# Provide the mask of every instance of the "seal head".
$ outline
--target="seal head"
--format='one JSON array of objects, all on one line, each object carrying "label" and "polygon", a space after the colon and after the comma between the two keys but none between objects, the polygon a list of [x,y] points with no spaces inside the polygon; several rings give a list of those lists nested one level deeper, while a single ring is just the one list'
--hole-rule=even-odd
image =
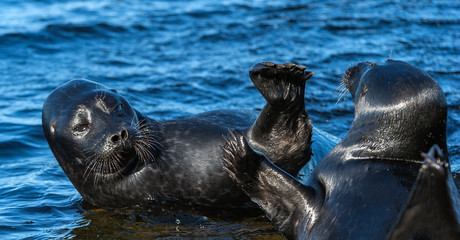
[{"label": "seal head", "polygon": [[[370,157],[377,158],[383,155],[387,158],[420,159],[420,152],[428,152],[433,144],[438,144],[444,151],[447,149],[445,141],[446,135],[447,106],[445,97],[440,87],[434,79],[424,71],[412,65],[401,61],[388,60],[384,63],[379,64],[364,62],[348,69],[344,75],[344,82],[352,96],[355,107],[355,117],[348,134],[350,141],[342,143],[349,146],[353,145],[353,156]],[[407,151],[411,148],[415,151]]]},{"label": "seal head", "polygon": [[86,80],[73,80],[60,87],[51,93],[44,103],[42,119],[45,135],[56,158],[68,177],[78,190],[89,184],[95,185],[99,182],[112,181],[134,172],[143,166],[151,159],[147,149],[152,146],[155,141],[151,137],[145,138],[145,133],[149,131],[146,124],[142,124],[137,112],[132,107],[128,101],[114,90],[109,89],[97,83]]}]

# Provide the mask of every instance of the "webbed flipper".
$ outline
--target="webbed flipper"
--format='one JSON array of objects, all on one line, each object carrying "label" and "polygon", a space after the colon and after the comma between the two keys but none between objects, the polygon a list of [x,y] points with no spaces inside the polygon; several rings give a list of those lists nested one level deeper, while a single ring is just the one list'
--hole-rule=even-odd
[{"label": "webbed flipper", "polygon": [[267,103],[260,114],[258,118],[249,130],[247,134],[248,140],[252,147],[263,153],[275,164],[292,175],[296,175],[301,168],[309,161],[311,154],[311,142],[312,128],[309,117],[305,111],[305,83],[314,73],[305,71],[306,67],[292,63],[280,64],[276,64],[269,62],[254,64],[249,73],[250,77],[255,86],[266,100]]},{"label": "webbed flipper", "polygon": [[223,159],[225,168],[229,175],[243,190],[249,197],[261,207],[266,214],[287,238],[292,239],[305,235],[313,224],[316,219],[318,208],[322,201],[322,192],[302,184],[293,177],[279,168],[268,160],[265,156],[255,151],[251,148],[243,135],[240,131],[230,132],[230,134],[225,140],[227,145],[222,148],[224,152]]}]

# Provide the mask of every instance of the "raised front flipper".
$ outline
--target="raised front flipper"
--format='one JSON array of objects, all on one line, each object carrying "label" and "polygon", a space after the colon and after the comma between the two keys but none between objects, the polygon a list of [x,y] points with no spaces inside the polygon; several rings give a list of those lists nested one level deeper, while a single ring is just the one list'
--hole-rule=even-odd
[{"label": "raised front flipper", "polygon": [[273,164],[263,155],[254,151],[249,145],[241,132],[237,131],[231,133],[225,140],[227,145],[222,148],[224,152],[223,159],[225,168],[231,177],[243,190],[252,200],[258,204],[284,235],[290,239],[304,238],[315,221],[317,216],[318,209],[322,201],[322,192],[303,185],[294,178]]},{"label": "raised front flipper", "polygon": [[312,72],[305,72],[306,67],[291,63],[281,64],[276,64],[269,62],[255,64],[249,72],[251,80],[267,102],[255,123],[248,131],[248,140],[252,147],[266,155],[271,161],[284,170],[293,175],[297,175],[298,171],[307,163],[311,155],[311,141],[312,127],[305,109],[304,97],[306,80],[310,78],[313,74]]},{"label": "raised front flipper", "polygon": [[425,161],[418,173],[417,179],[412,189],[408,204],[402,212],[396,225],[389,237],[390,240],[397,239],[460,239],[460,227],[453,202],[453,197],[458,197],[458,193],[451,192],[448,184],[448,180],[450,172],[448,169],[448,164],[442,161],[443,157],[442,152],[437,145],[434,145],[426,155],[424,153]]}]

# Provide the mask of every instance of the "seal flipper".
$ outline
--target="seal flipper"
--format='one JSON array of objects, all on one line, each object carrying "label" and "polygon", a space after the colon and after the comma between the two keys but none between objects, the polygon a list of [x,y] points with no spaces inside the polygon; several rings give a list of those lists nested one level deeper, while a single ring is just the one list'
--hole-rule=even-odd
[{"label": "seal flipper", "polygon": [[310,78],[313,74],[312,72],[305,72],[306,67],[291,63],[281,64],[276,64],[269,62],[255,64],[249,72],[251,80],[267,102],[258,118],[249,130],[247,134],[248,140],[253,148],[265,154],[274,163],[290,174],[296,175],[301,168],[308,162],[311,156],[311,143],[312,127],[305,109],[304,97],[306,80]]},{"label": "seal flipper", "polygon": [[230,132],[229,136],[225,140],[227,145],[221,148],[224,152],[223,158],[224,166],[229,175],[243,190],[250,198],[260,206],[267,215],[287,238],[293,239],[306,235],[316,219],[317,213],[322,201],[323,197],[322,191],[316,191],[314,188],[303,185],[294,178],[273,164],[263,155],[254,151],[249,145],[242,133],[238,131]]},{"label": "seal flipper", "polygon": [[434,145],[426,155],[424,153],[425,161],[418,173],[417,179],[414,185],[406,208],[403,210],[395,227],[389,236],[389,240],[398,239],[460,239],[460,227],[452,197],[458,197],[458,193],[452,193],[448,185],[448,178],[450,173],[447,163],[442,161],[443,157],[442,153],[438,146]]}]

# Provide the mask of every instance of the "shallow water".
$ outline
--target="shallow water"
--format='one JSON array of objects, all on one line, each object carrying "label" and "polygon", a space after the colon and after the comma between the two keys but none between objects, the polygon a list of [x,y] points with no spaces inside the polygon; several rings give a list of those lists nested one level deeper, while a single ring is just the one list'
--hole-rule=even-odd
[{"label": "shallow water", "polygon": [[148,116],[161,120],[187,116],[209,110],[242,108],[257,109],[263,107],[264,101],[249,80],[248,71],[252,65],[260,61],[293,62],[305,65],[317,74],[308,82],[306,94],[307,109],[316,127],[339,137],[344,137],[353,118],[353,108],[350,96],[344,101],[336,102],[339,96],[336,92],[341,74],[349,67],[361,61],[385,61],[388,57],[409,62],[425,70],[438,80],[446,95],[449,106],[448,131],[448,144],[453,170],[460,173],[460,46],[460,3],[455,1],[377,1],[372,3],[357,1],[260,1],[227,0],[219,1],[105,1],[7,0],[0,3],[0,162],[0,233],[1,239],[82,238],[210,238],[223,239],[282,238],[271,224],[262,217],[251,217],[240,219],[223,219],[212,214],[205,216],[163,207],[147,210],[135,209],[112,211],[91,208],[82,203],[81,198],[61,170],[48,147],[41,128],[41,107],[48,94],[56,87],[72,78],[87,78],[117,89],[131,101],[132,105]]}]

